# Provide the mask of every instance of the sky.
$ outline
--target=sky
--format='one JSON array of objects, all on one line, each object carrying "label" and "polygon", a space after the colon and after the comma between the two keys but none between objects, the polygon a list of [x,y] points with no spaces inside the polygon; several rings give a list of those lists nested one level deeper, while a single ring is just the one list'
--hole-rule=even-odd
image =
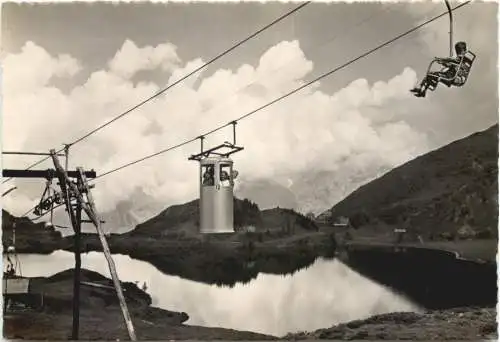
[{"label": "sky", "polygon": [[[22,4],[2,3],[2,122],[4,151],[46,151],[74,140],[140,102],[293,8],[299,3],[115,3]],[[238,141],[246,149],[233,157],[244,182],[262,179],[279,179],[285,184],[293,182],[292,175],[314,171],[369,170],[374,176],[380,165],[391,168],[438,147],[498,123],[497,3],[475,2],[455,11],[455,39],[464,40],[478,57],[466,86],[462,88],[441,88],[424,99],[414,98],[408,91],[422,78],[431,58],[448,55],[448,20],[445,16],[414,33],[360,60],[305,89],[239,122]],[[255,109],[333,69],[447,9],[442,2],[404,3],[332,3],[310,4],[161,96],[72,147],[69,167],[83,166],[100,174],[198,135]],[[196,142],[96,180],[93,192],[100,211],[111,211],[121,201],[135,198],[140,191],[162,207],[193,200],[198,192],[198,166],[186,159],[200,148]],[[3,207],[16,215],[22,214],[36,203],[45,185],[41,180],[16,180],[4,185],[5,190],[14,184],[19,188],[3,199]],[[3,155],[3,168],[24,168],[37,159]],[[207,137],[206,147],[233,139],[229,128]],[[51,164],[47,162],[37,168],[50,168]]]}]

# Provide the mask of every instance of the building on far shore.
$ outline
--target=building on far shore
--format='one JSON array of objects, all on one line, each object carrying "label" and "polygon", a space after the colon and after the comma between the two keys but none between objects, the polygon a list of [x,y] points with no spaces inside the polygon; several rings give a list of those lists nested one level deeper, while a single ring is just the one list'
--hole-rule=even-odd
[{"label": "building on far shore", "polygon": [[395,237],[395,241],[396,243],[400,243],[403,242],[404,237],[407,232],[407,230],[406,229],[396,228],[394,230]]},{"label": "building on far shore", "polygon": [[322,213],[320,215],[316,216],[315,221],[318,224],[334,228],[350,228],[351,226],[349,217],[341,216],[336,217],[332,214],[331,210],[329,210]]},{"label": "building on far shore", "polygon": [[350,221],[348,217],[341,216],[333,220],[333,226],[336,227],[341,227],[346,228],[350,227]]}]

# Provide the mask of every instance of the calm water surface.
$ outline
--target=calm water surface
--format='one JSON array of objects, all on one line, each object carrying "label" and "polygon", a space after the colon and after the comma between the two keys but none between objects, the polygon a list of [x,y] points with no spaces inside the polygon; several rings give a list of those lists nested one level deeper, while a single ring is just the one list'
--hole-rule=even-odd
[{"label": "calm water surface", "polygon": [[[237,284],[231,288],[200,283],[165,274],[146,262],[136,260],[124,255],[113,255],[121,281],[134,282],[138,281],[140,287],[145,282],[154,306],[174,311],[184,311],[190,316],[186,324],[247,330],[281,336],[289,332],[309,331],[356,319],[361,319],[376,314],[398,311],[417,311],[418,307],[404,298],[360,275],[337,260],[318,259],[313,265],[287,276],[262,274],[248,284]],[[74,254],[64,251],[58,251],[48,255],[20,255],[22,276],[49,276],[67,269],[74,267]],[[110,277],[106,261],[102,253],[92,252],[82,255],[82,267]]]}]

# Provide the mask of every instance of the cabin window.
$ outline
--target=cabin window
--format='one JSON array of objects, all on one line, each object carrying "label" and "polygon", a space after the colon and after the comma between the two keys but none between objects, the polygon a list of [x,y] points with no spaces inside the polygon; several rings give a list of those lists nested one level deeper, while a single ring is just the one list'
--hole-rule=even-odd
[{"label": "cabin window", "polygon": [[202,168],[202,177],[201,181],[203,186],[214,186],[214,174],[215,168],[214,170],[214,165],[203,165]]},{"label": "cabin window", "polygon": [[221,165],[220,166],[220,178],[221,186],[223,187],[227,187],[232,186],[232,178],[231,180],[232,166],[229,164],[223,164]]}]

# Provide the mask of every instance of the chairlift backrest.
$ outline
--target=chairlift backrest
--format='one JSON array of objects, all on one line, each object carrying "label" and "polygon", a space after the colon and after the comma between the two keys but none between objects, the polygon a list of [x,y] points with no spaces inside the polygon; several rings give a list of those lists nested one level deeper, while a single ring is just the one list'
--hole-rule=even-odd
[{"label": "chairlift backrest", "polygon": [[471,66],[472,65],[475,58],[475,55],[471,52],[467,52],[463,57],[462,59],[463,63],[467,65],[467,66]]}]

